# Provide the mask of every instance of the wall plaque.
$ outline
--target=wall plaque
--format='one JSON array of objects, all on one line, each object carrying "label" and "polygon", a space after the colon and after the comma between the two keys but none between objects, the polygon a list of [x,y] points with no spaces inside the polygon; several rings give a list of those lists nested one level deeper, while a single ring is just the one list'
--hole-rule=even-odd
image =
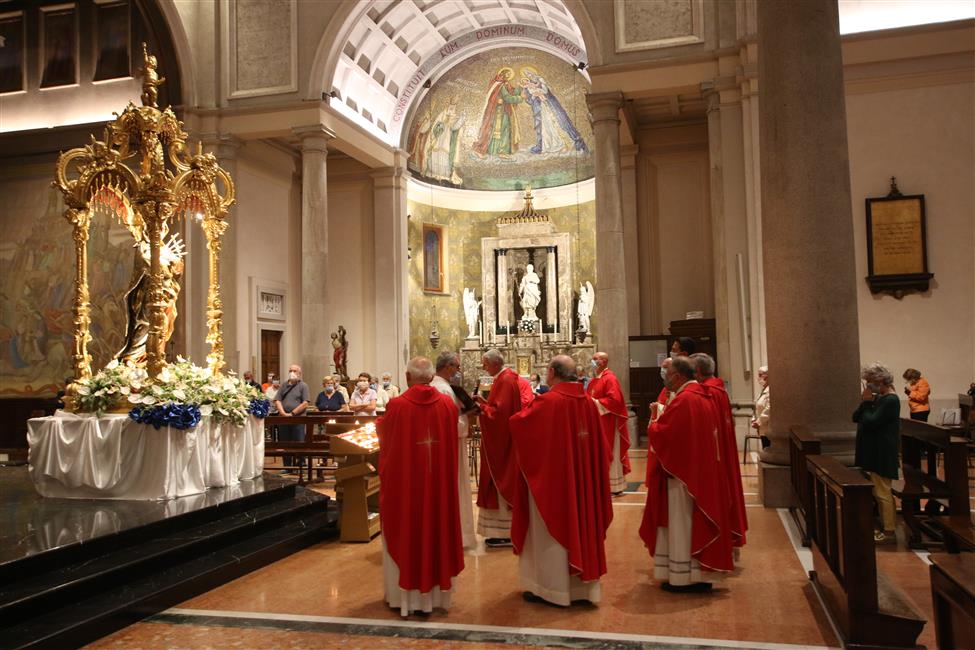
[{"label": "wall plaque", "polygon": [[933,274],[928,272],[926,245],[926,229],[924,199],[923,195],[904,196],[897,188],[896,179],[891,177],[891,192],[884,198],[866,198],[868,273],[866,279],[873,293],[889,292],[899,299],[906,293],[916,291],[927,291]]}]

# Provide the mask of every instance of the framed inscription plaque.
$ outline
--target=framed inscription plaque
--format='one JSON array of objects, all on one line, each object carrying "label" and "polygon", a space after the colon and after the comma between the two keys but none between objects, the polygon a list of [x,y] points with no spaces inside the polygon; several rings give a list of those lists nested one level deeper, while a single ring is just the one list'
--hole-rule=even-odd
[{"label": "framed inscription plaque", "polygon": [[914,291],[927,291],[933,274],[929,273],[926,246],[926,229],[924,195],[904,196],[897,190],[896,180],[891,178],[891,192],[884,198],[866,198],[866,211],[868,270],[867,281],[873,293],[889,292],[899,299],[906,293]]}]

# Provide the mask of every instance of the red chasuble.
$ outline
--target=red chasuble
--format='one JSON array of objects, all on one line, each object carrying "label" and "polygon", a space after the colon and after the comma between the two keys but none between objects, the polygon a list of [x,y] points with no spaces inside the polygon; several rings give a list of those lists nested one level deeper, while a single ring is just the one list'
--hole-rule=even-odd
[{"label": "red chasuble", "polygon": [[745,544],[745,535],[748,526],[739,464],[737,443],[729,396],[723,381],[719,378],[713,377],[703,381],[702,384],[709,390],[719,423],[719,454],[728,487],[730,523],[733,545],[741,547]]},{"label": "red chasuble", "polygon": [[518,470],[512,452],[508,422],[510,417],[522,409],[523,405],[518,375],[512,369],[504,368],[494,379],[487,403],[482,405],[479,420],[481,431],[481,463],[477,503],[478,507],[497,510],[500,506],[497,497],[498,492],[510,506],[515,503],[518,475]]},{"label": "red chasuble", "polygon": [[451,579],[460,573],[464,566],[458,495],[457,409],[450,398],[428,385],[417,384],[387,404],[385,415],[377,423],[381,452],[379,472],[381,484],[380,497],[381,526],[388,552],[399,568],[399,585],[401,589],[428,592],[436,586],[444,590],[451,588]]},{"label": "red chasuble", "polygon": [[511,436],[518,466],[525,481],[519,481],[519,493],[512,520],[512,541],[516,555],[520,553],[525,542],[529,521],[528,489],[551,536],[567,550],[570,574],[579,576],[583,581],[594,581],[607,572],[604,545],[607,530],[613,517],[608,474],[611,449],[607,449],[597,409],[578,382],[561,382],[510,419]]},{"label": "red chasuble", "polygon": [[640,534],[651,555],[655,554],[657,527],[668,526],[667,477],[677,478],[685,485],[694,502],[692,520],[691,555],[700,562],[702,569],[714,571],[731,571],[733,567],[731,535],[729,527],[729,502],[724,472],[718,459],[718,426],[708,389],[695,382],[688,382],[675,396],[660,418],[648,428],[649,444],[653,454],[648,456],[647,480],[648,494]]},{"label": "red chasuble", "polygon": [[620,458],[625,474],[630,473],[631,469],[629,458],[627,453],[630,446],[627,424],[629,414],[626,408],[626,403],[623,397],[620,384],[615,374],[607,368],[597,377],[591,380],[588,386],[588,394],[599,402],[608,412],[600,416],[603,433],[607,440],[610,454],[612,454],[615,432],[618,431],[620,436]]}]

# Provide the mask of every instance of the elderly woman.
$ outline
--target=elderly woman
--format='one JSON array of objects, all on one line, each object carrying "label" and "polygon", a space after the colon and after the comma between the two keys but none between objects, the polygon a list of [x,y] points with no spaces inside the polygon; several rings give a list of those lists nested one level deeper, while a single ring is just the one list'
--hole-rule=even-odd
[{"label": "elderly woman", "polygon": [[769,383],[768,366],[761,366],[758,370],[758,380],[762,387],[762,390],[755,402],[755,416],[751,422],[751,427],[756,430],[760,437],[763,450],[772,444],[768,436],[770,423],[770,406]]},{"label": "elderly woman", "polygon": [[930,412],[930,405],[929,400],[930,390],[930,386],[926,379],[922,377],[920,371],[910,368],[903,373],[903,377],[909,384],[904,390],[908,397],[910,414],[911,419],[923,421],[927,422]]},{"label": "elderly woman", "polygon": [[316,401],[316,410],[321,411],[333,412],[340,411],[348,411],[345,398],[336,388],[334,377],[326,375],[323,380],[323,391],[318,394]]},{"label": "elderly woman", "polygon": [[863,367],[861,377],[865,384],[860,405],[853,414],[853,421],[857,423],[855,455],[855,465],[865,471],[874,484],[873,493],[879,507],[883,529],[875,532],[875,542],[882,542],[893,538],[895,527],[895,509],[891,488],[891,481],[898,478],[899,419],[900,405],[893,385],[894,379],[890,371],[878,363]]}]

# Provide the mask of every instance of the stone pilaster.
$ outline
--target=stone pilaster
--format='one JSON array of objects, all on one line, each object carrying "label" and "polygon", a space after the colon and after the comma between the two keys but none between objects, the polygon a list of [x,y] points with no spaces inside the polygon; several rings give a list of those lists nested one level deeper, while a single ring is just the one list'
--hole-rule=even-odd
[{"label": "stone pilaster", "polygon": [[[248,304],[247,282],[238,282],[238,243],[242,226],[237,220],[238,210],[236,204],[230,208],[227,218],[228,227],[222,238],[222,245],[220,257],[220,294],[223,305],[223,340],[226,365],[225,370],[240,374],[249,369],[241,366],[241,362],[250,363],[240,358],[240,340],[247,336],[247,328],[253,315],[242,321],[239,316],[239,306]],[[238,155],[243,142],[232,135],[221,134],[204,136],[202,141],[206,150],[216,156],[222,168],[227,171],[236,184],[238,180]],[[206,331],[207,267],[207,255],[204,236],[198,231],[202,245],[202,302],[198,302],[201,341],[200,348],[202,355],[194,361],[204,366],[205,357],[209,352],[209,347],[205,342]],[[198,252],[195,239],[193,254]],[[194,310],[193,316],[198,316]]]},{"label": "stone pilaster", "polygon": [[782,474],[773,467],[789,464],[788,431],[792,424],[806,425],[823,438],[825,450],[845,446],[848,451],[853,432],[850,416],[859,400],[859,339],[854,248],[843,75],[837,4],[831,0],[792,0],[790,2],[758,2],[761,192],[767,335],[772,401],[772,446],[763,453],[760,483],[764,505],[780,505],[788,501],[788,482],[772,478]]},{"label": "stone pilaster", "polygon": [[546,324],[553,325],[555,330],[558,330],[557,296],[556,255],[556,246],[547,246],[545,279],[546,285]]},{"label": "stone pilaster", "polygon": [[[300,343],[301,363],[305,380],[310,386],[316,386],[324,375],[331,370],[330,360],[332,352],[327,324],[328,302],[327,284],[324,280],[328,272],[328,217],[326,165],[329,141],[335,135],[321,124],[295,128],[294,133],[301,139],[302,175],[302,191],[300,281],[300,331],[297,338]],[[282,359],[283,366],[293,361]]]},{"label": "stone pilaster", "polygon": [[376,373],[391,372],[395,379],[394,383],[405,388],[405,371],[408,353],[409,337],[408,304],[406,153],[397,150],[394,166],[375,170],[370,174],[373,179],[375,235],[374,242],[375,268],[375,345]]},{"label": "stone pilaster", "polygon": [[590,111],[594,137],[596,212],[596,296],[594,312],[598,347],[609,355],[609,364],[620,380],[624,395],[628,399],[629,360],[626,256],[624,241],[624,225],[620,163],[619,111],[622,106],[623,96],[620,92],[589,94],[587,98]]},{"label": "stone pilaster", "polygon": [[640,267],[639,250],[639,235],[637,210],[636,163],[639,145],[627,145],[621,147],[620,155],[621,183],[625,256],[625,266],[632,280],[626,283],[628,335],[638,335],[643,334],[641,326],[640,284],[638,280]]},{"label": "stone pilaster", "polygon": [[497,315],[496,319],[498,327],[505,327],[512,319],[512,315],[509,311],[508,306],[509,302],[508,298],[509,294],[507,279],[508,258],[506,249],[496,249],[497,289]]}]

